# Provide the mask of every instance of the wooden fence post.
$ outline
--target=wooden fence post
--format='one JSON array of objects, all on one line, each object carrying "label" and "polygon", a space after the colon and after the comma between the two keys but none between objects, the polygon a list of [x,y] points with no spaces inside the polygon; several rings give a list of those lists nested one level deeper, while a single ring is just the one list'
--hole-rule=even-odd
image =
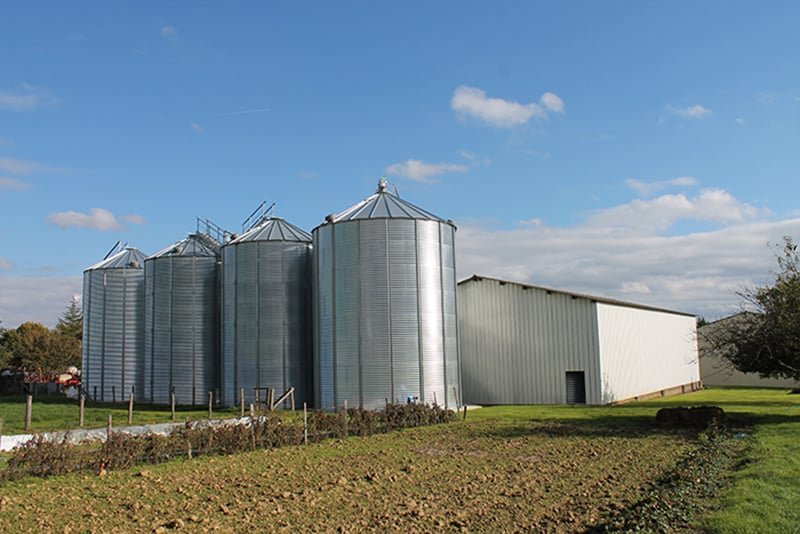
[{"label": "wooden fence post", "polygon": [[112,414],[108,414],[107,425],[107,441],[111,440],[112,430]]},{"label": "wooden fence post", "polygon": [[25,432],[30,431],[31,424],[32,402],[32,395],[28,394],[26,397],[25,425]]},{"label": "wooden fence post", "polygon": [[213,391],[209,391],[208,394],[208,418],[211,419],[213,414]]},{"label": "wooden fence post", "polygon": [[269,411],[273,411],[274,407],[273,405],[274,401],[274,388],[269,388],[268,393],[268,407]]},{"label": "wooden fence post", "polygon": [[82,427],[84,426],[85,400],[85,394],[81,393],[80,395],[79,402],[79,426]]},{"label": "wooden fence post", "polygon": [[344,430],[345,438],[348,437],[349,432],[348,423],[348,401],[346,398],[344,401],[343,418],[344,416]]},{"label": "wooden fence post", "polygon": [[175,397],[174,388],[171,392],[170,396],[171,402],[171,417],[172,421],[176,421],[176,411],[175,407],[176,401]]},{"label": "wooden fence post", "polygon": [[128,425],[132,424],[133,413],[134,397],[134,392],[133,387],[129,395],[128,410]]},{"label": "wooden fence post", "polygon": [[244,418],[245,410],[244,388],[240,388],[240,417]]},{"label": "wooden fence post", "polygon": [[291,410],[294,412],[296,408],[295,399],[295,392],[293,388],[291,395]]},{"label": "wooden fence post", "polygon": [[[303,403],[304,421],[304,445],[308,445],[308,420],[307,403],[305,402]],[[0,420],[0,428],[1,426],[1,421],[3,420]]]}]

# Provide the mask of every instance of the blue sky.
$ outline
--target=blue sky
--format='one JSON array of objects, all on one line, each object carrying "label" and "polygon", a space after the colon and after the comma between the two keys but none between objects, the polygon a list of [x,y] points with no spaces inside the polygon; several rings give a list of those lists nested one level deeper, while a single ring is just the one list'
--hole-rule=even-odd
[{"label": "blue sky", "polygon": [[795,2],[587,2],[527,2],[323,2],[17,3],[0,8],[0,319],[8,328],[30,319],[53,325],[73,294],[80,293],[82,271],[120,239],[150,254],[193,231],[197,215],[235,231],[262,199],[277,203],[277,214],[308,230],[372,193],[379,177],[386,175],[404,198],[458,224],[457,259],[460,278],[477,273],[678,309],[714,318],[736,310],[736,289],[765,281],[774,261],[768,245],[789,234],[800,240],[800,68],[800,5]]}]

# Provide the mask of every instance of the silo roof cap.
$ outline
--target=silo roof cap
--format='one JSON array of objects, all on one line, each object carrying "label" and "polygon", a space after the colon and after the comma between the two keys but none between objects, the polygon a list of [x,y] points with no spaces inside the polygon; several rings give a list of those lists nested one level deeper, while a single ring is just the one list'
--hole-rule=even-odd
[{"label": "silo roof cap", "polygon": [[194,257],[219,257],[220,253],[220,245],[216,240],[205,234],[199,233],[189,234],[186,238],[185,238],[174,243],[149,257],[148,259],[171,256]]},{"label": "silo roof cap", "polygon": [[143,263],[146,258],[145,254],[133,247],[125,247],[115,254],[87,268],[86,271],[104,269],[143,268]]},{"label": "silo roof cap", "polygon": [[339,213],[326,218],[326,222],[334,222],[365,219],[375,219],[392,218],[429,220],[453,224],[433,214],[402,199],[388,190],[388,181],[382,177],[378,184],[377,190],[374,194],[355,205]]},{"label": "silo roof cap", "polygon": [[281,218],[277,217],[265,217],[262,221],[252,228],[248,230],[243,234],[230,242],[230,244],[243,242],[264,241],[312,242],[311,235],[305,231]]}]

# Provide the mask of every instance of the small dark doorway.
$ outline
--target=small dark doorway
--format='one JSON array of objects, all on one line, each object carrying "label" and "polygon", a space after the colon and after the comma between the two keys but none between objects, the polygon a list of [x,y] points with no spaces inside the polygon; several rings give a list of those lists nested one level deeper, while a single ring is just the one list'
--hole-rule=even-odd
[{"label": "small dark doorway", "polygon": [[584,371],[566,371],[566,380],[567,404],[586,404],[586,396]]}]

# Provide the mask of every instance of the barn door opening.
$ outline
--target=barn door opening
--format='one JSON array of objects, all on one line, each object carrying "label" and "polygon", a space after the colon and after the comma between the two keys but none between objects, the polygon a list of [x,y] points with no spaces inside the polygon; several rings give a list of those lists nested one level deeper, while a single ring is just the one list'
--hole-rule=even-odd
[{"label": "barn door opening", "polygon": [[586,404],[586,399],[585,380],[584,371],[566,371],[566,380],[567,404]]}]

